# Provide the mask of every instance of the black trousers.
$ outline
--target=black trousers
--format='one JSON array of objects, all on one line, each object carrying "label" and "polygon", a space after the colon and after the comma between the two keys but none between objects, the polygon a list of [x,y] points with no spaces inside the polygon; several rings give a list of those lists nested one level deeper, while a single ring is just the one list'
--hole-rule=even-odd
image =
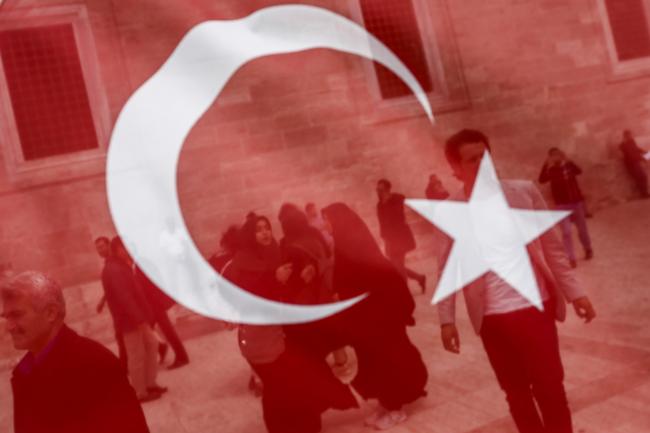
[{"label": "black trousers", "polygon": [[511,414],[520,433],[573,433],[572,420],[563,384],[564,373],[559,351],[558,336],[553,314],[554,310],[552,303],[546,303],[542,312],[533,307],[526,309],[504,314],[485,316],[481,330],[481,337],[490,362],[501,388],[505,391]]},{"label": "black trousers", "polygon": [[644,167],[641,162],[637,161],[626,161],[625,163],[627,171],[633,179],[636,185],[638,190],[643,197],[648,196],[648,177]]},{"label": "black trousers", "polygon": [[169,318],[165,309],[159,308],[154,309],[154,318],[155,322],[159,327],[165,338],[172,348],[175,354],[175,361],[188,361],[189,359],[187,352],[182,342]]},{"label": "black trousers", "polygon": [[385,252],[386,256],[405,277],[411,279],[418,280],[424,276],[411,269],[406,267],[405,262],[407,251],[399,249],[386,245]]}]

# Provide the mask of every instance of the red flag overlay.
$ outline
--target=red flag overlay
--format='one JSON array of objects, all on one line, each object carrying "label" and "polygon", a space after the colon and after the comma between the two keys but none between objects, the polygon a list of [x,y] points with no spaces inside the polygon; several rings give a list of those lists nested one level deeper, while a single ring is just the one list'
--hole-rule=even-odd
[{"label": "red flag overlay", "polygon": [[650,254],[648,163],[650,159],[650,5],[644,0],[595,0],[590,2],[438,0],[255,1],[0,0],[0,430],[20,433],[143,432],[303,433],[372,431],[464,433],[642,433],[650,426],[650,302],[646,272]]}]

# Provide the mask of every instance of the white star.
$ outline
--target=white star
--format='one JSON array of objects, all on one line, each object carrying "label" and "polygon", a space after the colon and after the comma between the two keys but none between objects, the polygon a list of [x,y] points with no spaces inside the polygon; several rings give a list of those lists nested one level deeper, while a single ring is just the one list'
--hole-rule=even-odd
[{"label": "white star", "polygon": [[451,237],[454,241],[432,302],[437,303],[491,270],[507,283],[538,309],[543,310],[540,292],[527,250],[525,246],[571,213],[566,211],[528,210],[511,208],[508,204],[488,152],[485,151],[469,202],[408,199],[406,204]]}]

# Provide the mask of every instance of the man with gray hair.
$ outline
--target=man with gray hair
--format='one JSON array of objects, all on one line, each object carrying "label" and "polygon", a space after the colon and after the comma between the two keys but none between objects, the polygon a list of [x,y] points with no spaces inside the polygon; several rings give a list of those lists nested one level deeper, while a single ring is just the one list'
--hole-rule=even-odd
[{"label": "man with gray hair", "polygon": [[6,321],[6,329],[10,334],[16,349],[28,351],[13,371],[12,384],[14,399],[14,433],[102,433],[114,432],[145,433],[149,432],[142,410],[125,372],[117,358],[106,348],[94,341],[79,335],[65,325],[66,306],[61,287],[55,280],[39,272],[28,271],[0,282],[0,296],[3,306],[2,316]]}]

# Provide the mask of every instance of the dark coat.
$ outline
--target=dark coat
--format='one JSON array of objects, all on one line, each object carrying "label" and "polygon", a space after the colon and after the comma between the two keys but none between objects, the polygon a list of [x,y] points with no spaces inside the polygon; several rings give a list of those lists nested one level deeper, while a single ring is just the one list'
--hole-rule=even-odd
[{"label": "dark coat", "polygon": [[624,160],[627,164],[640,162],[644,160],[644,152],[637,144],[634,139],[628,139],[630,140],[625,140],[621,143],[620,143],[619,147],[623,154]]},{"label": "dark coat", "polygon": [[14,370],[12,379],[15,433],[145,433],[149,432],[143,412],[135,394],[119,361],[110,351],[95,341],[80,336],[64,325],[51,348],[29,373],[22,372],[21,366],[26,363],[29,353]]},{"label": "dark coat", "polygon": [[175,305],[175,301],[154,284],[144,272],[137,266],[134,273],[136,282],[140,287],[149,305],[156,316],[156,312],[165,312]]},{"label": "dark coat", "polygon": [[234,253],[226,252],[218,253],[211,256],[208,260],[209,263],[212,267],[217,273],[222,274],[227,264],[231,262],[234,257]]},{"label": "dark coat", "polygon": [[[334,295],[326,280],[325,275],[328,265],[331,261],[330,253],[320,233],[313,229],[313,232],[293,238],[283,238],[281,243],[282,253],[282,263],[292,263],[294,271],[287,283],[289,292],[287,302],[302,304],[317,304],[333,302]],[[300,273],[308,266],[314,266],[316,273],[314,277],[308,284],[301,278]]]},{"label": "dark coat", "polygon": [[106,300],[114,320],[116,329],[123,333],[132,331],[140,325],[153,322],[154,318],[150,307],[141,287],[136,283],[133,271],[129,266],[117,258],[110,257],[106,260],[102,276],[102,282],[106,296]]},{"label": "dark coat", "polygon": [[381,236],[388,250],[406,252],[413,250],[416,246],[415,239],[412,232],[405,219],[404,206],[405,195],[393,193],[385,203],[377,202],[377,214],[379,222]]},{"label": "dark coat", "polygon": [[543,167],[539,177],[539,183],[545,183],[550,182],[552,195],[555,203],[559,205],[566,204],[573,204],[581,202],[584,198],[578,184],[576,177],[583,172],[574,162],[568,161],[560,165],[551,165],[545,164]]}]

